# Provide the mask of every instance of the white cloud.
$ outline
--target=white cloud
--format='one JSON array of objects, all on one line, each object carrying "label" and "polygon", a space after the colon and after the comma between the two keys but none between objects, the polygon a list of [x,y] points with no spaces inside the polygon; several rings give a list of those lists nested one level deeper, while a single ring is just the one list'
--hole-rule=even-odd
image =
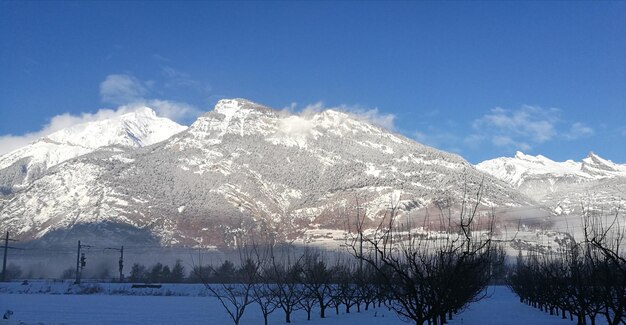
[{"label": "white cloud", "polygon": [[[323,106],[325,105],[321,101],[316,103],[307,105],[303,109],[298,112],[295,113],[301,116],[306,118],[310,118],[319,113],[325,110],[330,109],[334,109]],[[294,110],[297,110],[297,104],[292,103],[292,104],[288,110],[289,112],[293,113]]]},{"label": "white cloud", "polygon": [[0,136],[0,155],[7,153],[27,145],[35,140],[40,137],[35,133],[29,133],[22,136],[6,135]]},{"label": "white cloud", "polygon": [[288,117],[280,119],[278,127],[280,132],[287,135],[295,137],[302,138],[306,137],[310,134],[312,130],[315,125],[310,119],[306,118],[297,115],[293,115]]},{"label": "white cloud", "polygon": [[473,121],[472,125],[474,133],[473,137],[479,141],[468,141],[468,145],[480,144],[481,140],[489,139],[492,145],[503,148],[527,151],[536,145],[555,140],[575,140],[584,137],[592,136],[595,132],[592,128],[580,122],[569,122],[569,129],[565,127],[568,122],[561,119],[561,110],[554,108],[544,108],[526,105],[516,110],[505,109],[500,107],[492,109],[489,113]]},{"label": "white cloud", "polygon": [[520,142],[513,140],[511,137],[498,135],[497,136],[493,136],[491,139],[492,144],[499,147],[512,147],[517,148],[523,151],[527,151],[531,149],[532,148],[528,143],[524,142]]},{"label": "white cloud", "polygon": [[289,106],[284,107],[282,110],[285,111],[290,112],[294,112],[298,105],[296,102],[291,102]]},{"label": "white cloud", "polygon": [[467,146],[471,148],[478,148],[480,145],[485,139],[486,138],[482,135],[478,134],[472,134],[464,138],[463,142],[465,146]]},{"label": "white cloud", "polygon": [[[151,99],[145,98],[149,91],[148,89],[154,87],[155,81],[142,81],[128,74],[114,74],[108,75],[100,85],[100,93],[102,102],[118,105],[132,106],[134,107],[143,105],[154,109],[158,116],[165,117],[184,124],[198,117],[203,112],[192,105],[185,103],[168,100],[158,99]],[[188,75],[171,68],[165,67],[163,74],[173,82],[178,82],[182,83],[195,81],[188,78]]]},{"label": "white cloud", "polygon": [[211,91],[212,87],[207,83],[202,82],[192,78],[189,74],[176,69],[170,66],[163,66],[161,70],[161,75],[165,78],[164,85],[167,88],[186,88],[194,90],[201,93],[207,93]]},{"label": "white cloud", "polygon": [[[359,106],[351,106],[345,105],[330,107],[325,106],[322,101],[308,105],[299,110],[297,103],[293,102],[280,112],[281,118],[278,125],[278,132],[298,139],[303,140],[311,134],[315,125],[313,120],[318,114],[327,110],[331,110],[343,113],[345,118],[349,117],[371,123],[390,130],[394,129],[393,121],[395,117],[391,114],[381,114],[376,108],[372,109],[365,109]],[[341,121],[334,121],[341,123]]]},{"label": "white cloud", "polygon": [[[496,136],[506,136],[512,138],[522,138],[537,143],[542,143],[550,140],[557,134],[556,125],[559,120],[558,116],[559,110],[554,108],[544,109],[540,107],[532,106],[524,106],[520,109],[516,110],[509,110],[498,107],[491,110],[491,112],[474,121],[473,125],[474,129],[492,133]],[[514,141],[511,143],[521,143],[521,141]]]},{"label": "white cloud", "polygon": [[563,140],[569,141],[594,135],[594,129],[580,122],[562,120],[561,115],[562,111],[556,108],[545,108],[525,105],[518,109],[506,109],[499,107],[492,109],[487,113],[471,122],[469,133],[464,134],[459,125],[449,122],[431,123],[413,134],[413,138],[422,143],[445,150],[459,152],[458,148],[468,148],[472,150],[485,150],[484,146],[487,145],[507,151],[512,149],[526,151],[530,150],[536,146],[550,141]]},{"label": "white cloud", "polygon": [[461,141],[461,137],[451,132],[443,131],[434,127],[429,127],[427,131],[418,131],[414,132],[413,137],[415,140],[423,144],[433,147],[448,151],[460,152],[461,151],[458,147],[458,145]]},{"label": "white cloud", "polygon": [[278,124],[278,132],[282,134],[297,138],[303,139],[310,135],[314,127],[312,120],[314,116],[324,110],[323,104],[320,102],[306,106],[305,108],[298,112],[294,111],[297,109],[297,103],[293,102],[287,107],[285,107],[278,113],[282,116]]},{"label": "white cloud", "polygon": [[589,127],[582,123],[578,122],[572,124],[569,130],[569,131],[564,134],[564,137],[569,140],[573,140],[581,138],[590,136],[594,134],[594,130],[590,127]]},{"label": "white cloud", "polygon": [[544,109],[538,106],[525,106],[516,110],[510,110],[498,107],[493,109],[487,114],[475,120],[472,125],[475,133],[469,137],[469,144],[477,145],[485,139],[489,139],[492,145],[503,148],[527,151],[531,149],[533,144],[540,144],[554,139],[558,134],[557,126],[560,121],[559,116],[560,110],[553,108]]},{"label": "white cloud", "polygon": [[[353,105],[325,106],[322,101],[305,106],[299,114],[304,117],[308,117],[325,110],[332,110],[342,112],[347,114],[354,118],[368,122],[391,131],[395,130],[394,122],[395,118],[395,114],[389,114],[381,113],[378,108],[365,108],[361,106]],[[285,108],[286,111],[291,112],[297,109],[297,104],[292,102],[289,107]]]},{"label": "white cloud", "polygon": [[148,100],[142,103],[144,105],[154,109],[158,116],[165,117],[178,122],[183,123],[190,120],[194,120],[203,113],[200,109],[192,105],[185,103],[167,100],[155,99],[151,99],[153,100]]},{"label": "white cloud", "polygon": [[346,110],[351,114],[384,128],[388,130],[395,130],[394,122],[396,116],[392,114],[386,114],[379,112],[378,108],[369,109],[365,110],[363,109],[356,108]]},{"label": "white cloud", "polygon": [[149,83],[144,83],[130,75],[124,74],[113,74],[107,76],[100,84],[100,94],[102,102],[117,105],[122,105],[143,100],[144,96],[148,94],[148,89]]}]

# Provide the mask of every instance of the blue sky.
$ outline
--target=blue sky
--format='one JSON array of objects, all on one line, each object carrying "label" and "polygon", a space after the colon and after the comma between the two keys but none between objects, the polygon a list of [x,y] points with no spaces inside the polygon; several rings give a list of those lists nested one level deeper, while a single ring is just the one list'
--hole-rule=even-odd
[{"label": "blue sky", "polygon": [[188,125],[200,112],[210,110],[219,98],[242,97],[277,108],[290,107],[296,111],[321,102],[324,107],[340,107],[365,114],[418,141],[460,154],[473,163],[522,150],[530,154],[542,154],[556,160],[580,159],[590,151],[617,162],[626,163],[626,11],[626,2],[322,2],[37,2],[2,1],[0,9],[0,152],[66,125],[95,117],[104,107],[115,111],[119,106],[140,100],[158,107],[158,111]]}]

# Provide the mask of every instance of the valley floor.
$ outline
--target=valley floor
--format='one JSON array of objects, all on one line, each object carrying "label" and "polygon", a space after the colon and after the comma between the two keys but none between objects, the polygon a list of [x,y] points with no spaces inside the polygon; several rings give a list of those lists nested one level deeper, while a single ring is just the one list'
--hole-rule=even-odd
[{"label": "valley floor", "polygon": [[[22,294],[8,293],[6,290],[0,294],[0,313],[8,309],[14,312],[11,323],[0,320],[0,324],[18,324],[20,320],[26,324],[232,324],[227,315],[216,299],[210,297],[190,296],[139,296],[94,294],[90,295],[40,294]],[[466,324],[531,324],[535,325],[562,324],[575,324],[568,320],[562,320],[556,316],[552,316],[520,303],[516,296],[505,286],[493,286],[488,289],[490,297],[472,305],[449,322],[451,325]],[[302,311],[295,312],[292,319],[295,324],[325,325],[352,324],[366,325],[383,324],[396,325],[405,324],[384,307],[358,313],[354,310],[349,314],[345,314],[343,310],[336,316],[334,309],[329,309],[327,319],[321,319],[314,314],[311,321],[306,321],[306,313]],[[246,311],[241,324],[250,325],[263,324],[261,313],[255,305],[251,305]],[[270,315],[270,324],[284,324],[283,313],[278,311]],[[606,323],[602,319],[598,324]]]}]

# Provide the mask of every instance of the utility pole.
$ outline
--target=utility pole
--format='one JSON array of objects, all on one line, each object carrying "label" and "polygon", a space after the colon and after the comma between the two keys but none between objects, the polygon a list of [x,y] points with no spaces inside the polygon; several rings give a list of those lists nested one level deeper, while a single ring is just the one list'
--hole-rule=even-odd
[{"label": "utility pole", "polygon": [[17,241],[17,240],[9,238],[9,231],[6,232],[6,237],[5,237],[3,249],[4,249],[4,255],[3,260],[2,273],[0,281],[3,282],[7,281],[6,280],[6,269],[7,263],[8,249],[21,249],[16,247],[12,247],[8,245],[9,241]]},{"label": "utility pole", "polygon": [[80,256],[81,246],[81,242],[79,239],[78,244],[77,251],[76,270],[76,277],[75,284],[80,284]]},{"label": "utility pole", "polygon": [[6,233],[4,249],[3,265],[2,272],[2,282],[4,282],[6,278],[6,267],[8,251],[9,232],[7,231]]},{"label": "utility pole", "polygon": [[124,249],[124,248],[122,245],[120,251],[119,267],[120,283],[124,281],[123,268]]},{"label": "utility pole", "polygon": [[124,278],[123,272],[123,268],[124,262],[123,264],[124,254],[124,246],[121,246],[121,248],[116,248],[108,247],[103,249],[108,250],[115,250],[120,252],[120,256],[118,264],[119,266],[119,281],[122,282],[123,282]]},{"label": "utility pole", "polygon": [[77,252],[76,271],[76,279],[75,284],[80,284],[81,282],[82,269],[85,267],[86,263],[86,258],[84,253],[81,253],[81,249],[84,247],[86,248],[90,248],[93,246],[87,245],[82,245],[80,239],[78,242]]}]

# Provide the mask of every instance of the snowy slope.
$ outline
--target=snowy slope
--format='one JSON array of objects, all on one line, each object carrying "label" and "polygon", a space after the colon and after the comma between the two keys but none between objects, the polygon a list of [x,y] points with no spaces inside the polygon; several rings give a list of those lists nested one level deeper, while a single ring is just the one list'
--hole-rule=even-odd
[{"label": "snowy slope", "polygon": [[147,107],[142,107],[133,112],[109,119],[84,123],[60,130],[38,140],[31,144],[4,155],[0,157],[0,187],[4,193],[12,191],[14,187],[23,187],[43,175],[47,169],[68,160],[94,151],[99,148],[112,145],[137,148],[153,144],[164,140],[186,128],[166,118],[158,117],[153,110]]},{"label": "snowy slope", "polygon": [[484,182],[484,207],[517,207],[535,205],[534,201],[512,189],[508,184],[481,173],[461,157],[425,146],[375,126],[360,118],[343,112],[330,110],[306,114],[294,114],[275,110],[243,99],[221,100],[213,110],[201,117],[186,130],[152,146],[133,149],[109,146],[57,165],[27,187],[0,199],[0,224],[7,227],[20,238],[54,241],[79,239],[80,235],[114,241],[154,238],[164,245],[216,246],[236,244],[237,237],[270,234],[278,239],[294,239],[309,230],[345,230],[358,200],[361,209],[367,213],[369,225],[375,225],[394,203],[403,214],[423,217],[428,209],[445,204],[458,204],[464,190],[475,194],[480,183]]},{"label": "snowy slope", "polygon": [[580,204],[588,204],[601,208],[617,208],[626,196],[626,165],[618,164],[602,158],[592,152],[580,162],[570,160],[563,162],[556,162],[540,155],[536,156],[526,155],[518,151],[513,158],[505,157],[488,160],[477,165],[478,169],[494,176],[510,184],[525,194],[553,208],[557,214],[580,212]]}]

